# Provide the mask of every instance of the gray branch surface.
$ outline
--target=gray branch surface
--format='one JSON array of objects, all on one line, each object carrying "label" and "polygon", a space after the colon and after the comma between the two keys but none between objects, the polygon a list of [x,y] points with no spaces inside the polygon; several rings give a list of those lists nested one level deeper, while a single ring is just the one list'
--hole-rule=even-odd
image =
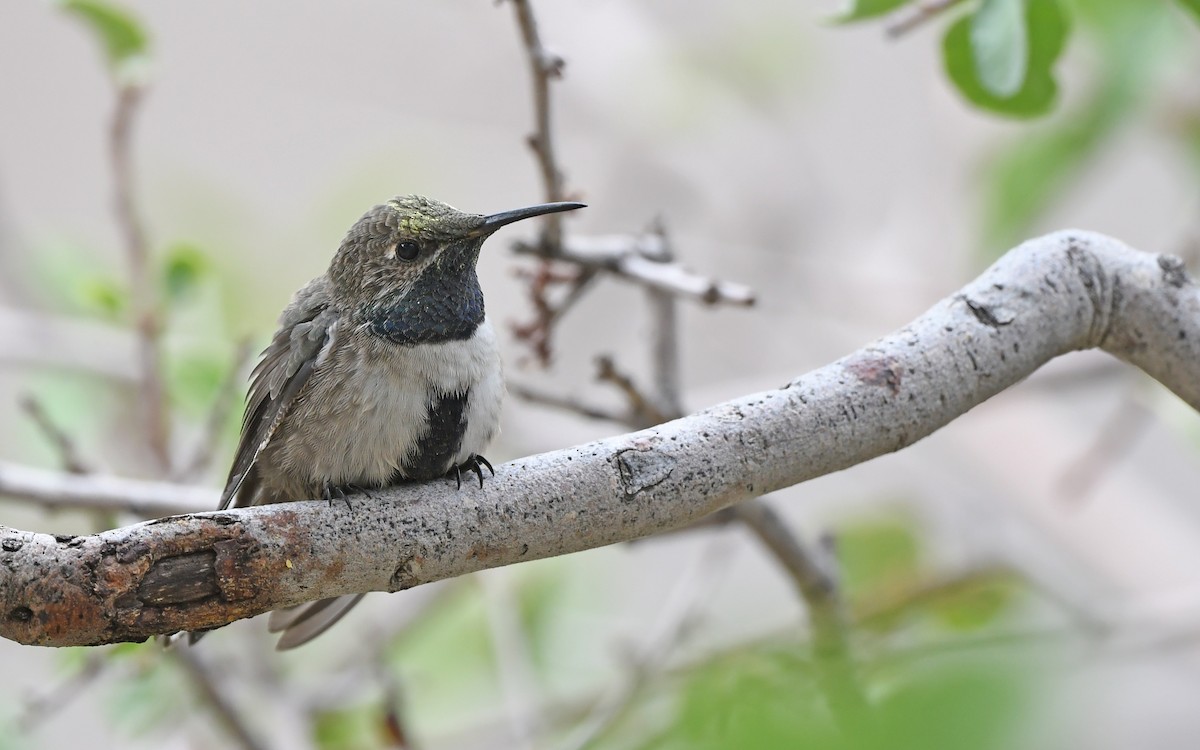
[{"label": "gray branch surface", "polygon": [[0,527],[0,635],[27,644],[62,646],[140,640],[154,634],[210,627],[304,601],[357,592],[394,591],[483,569],[631,540],[689,524],[721,508],[907,447],[1066,352],[1098,347],[1142,369],[1200,410],[1200,292],[1176,257],[1141,253],[1102,235],[1069,230],[1027,242],[1004,256],[981,276],[896,333],[776,389],[743,397],[663,425],[505,464],[482,489],[437,481],[349,497],[350,503],[305,502],[169,517],[89,536],[59,537]]}]

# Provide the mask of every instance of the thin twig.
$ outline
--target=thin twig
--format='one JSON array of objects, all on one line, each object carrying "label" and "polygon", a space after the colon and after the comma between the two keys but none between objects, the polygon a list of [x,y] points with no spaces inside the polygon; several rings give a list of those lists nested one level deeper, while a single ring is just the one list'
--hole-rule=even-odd
[{"label": "thin twig", "polygon": [[622,424],[627,424],[627,415],[619,413],[604,407],[586,404],[577,398],[572,396],[547,393],[519,383],[509,385],[508,389],[511,394],[528,402],[571,412],[590,419],[604,420]]},{"label": "thin twig", "polygon": [[60,426],[56,425],[38,398],[31,394],[24,394],[19,401],[22,410],[31,418],[54,448],[64,469],[70,474],[88,474],[94,470],[81,456],[75,441]]},{"label": "thin twig", "polygon": [[847,637],[848,624],[834,585],[828,573],[819,566],[773,510],[759,498],[735,506],[735,512],[788,573],[807,607],[811,626],[815,668],[822,691],[834,720],[847,738],[863,737],[863,731],[869,731],[870,709],[866,696],[859,682]]},{"label": "thin twig", "polygon": [[117,101],[110,129],[110,156],[114,182],[116,219],[123,239],[130,268],[135,326],[138,336],[138,357],[142,391],[139,400],[145,407],[145,436],[147,443],[161,470],[166,471],[170,468],[170,428],[165,385],[162,375],[161,323],[155,286],[151,271],[148,246],[143,225],[136,205],[131,145],[133,124],[144,90],[139,84],[120,84],[118,90]]},{"label": "thin twig", "polygon": [[193,479],[202,473],[211,465],[221,440],[221,436],[235,403],[236,395],[239,391],[242,371],[250,357],[252,349],[249,339],[243,339],[238,344],[234,354],[233,362],[218,390],[212,404],[200,439],[193,455],[184,465],[172,473],[171,478],[176,481],[185,481]]},{"label": "thin twig", "polygon": [[642,392],[630,376],[620,371],[616,366],[611,356],[601,355],[596,358],[597,381],[610,383],[622,392],[626,398],[629,410],[625,423],[635,429],[641,429],[663,423],[671,418],[657,408],[652,397]]},{"label": "thin twig", "polygon": [[[535,123],[535,132],[528,137],[528,142],[535,154],[541,171],[547,203],[564,200],[563,176],[556,159],[553,137],[551,95],[551,80],[562,78],[564,59],[550,52],[543,46],[530,0],[511,0],[514,9],[526,52],[533,91]],[[552,214],[543,218],[540,246],[543,255],[554,255],[561,243],[562,216]]]},{"label": "thin twig", "polygon": [[216,677],[202,659],[197,650],[185,647],[170,648],[166,653],[172,655],[181,666],[199,693],[201,698],[213,711],[217,719],[239,746],[245,750],[264,750],[267,746],[261,743],[250,730],[246,719],[234,704],[222,692],[216,683]]},{"label": "thin twig", "polygon": [[[678,418],[685,413],[682,400],[682,376],[681,372],[678,315],[675,295],[656,287],[647,287],[647,295],[652,326],[651,344],[652,380],[655,392],[658,411],[669,419]],[[666,234],[665,226],[658,220],[652,230],[661,240],[663,262],[671,262],[674,258]]]},{"label": "thin twig", "polygon": [[[663,239],[657,234],[640,235],[574,236],[564,239],[555,259],[596,270],[604,270],[636,283],[700,301],[710,305],[721,304],[748,306],[755,304],[755,294],[750,288],[741,284],[713,279],[692,272],[677,263],[663,258]],[[537,246],[526,243],[517,243],[512,247],[516,254],[542,255]]]},{"label": "thin twig", "polygon": [[[514,336],[530,345],[541,366],[545,367],[550,363],[553,353],[551,347],[553,326],[578,300],[596,277],[596,271],[582,267],[568,275],[559,271],[551,260],[542,258],[536,270],[531,273],[522,271],[517,272],[530,279],[530,299],[534,307],[534,319],[528,323],[511,323],[511,329]],[[563,284],[569,285],[566,293],[560,302],[554,304],[550,298],[550,287]]]},{"label": "thin twig", "polygon": [[1151,423],[1151,412],[1128,391],[1115,411],[1109,415],[1091,446],[1068,466],[1056,484],[1061,497],[1067,504],[1078,505],[1083,502],[1104,476],[1120,459],[1131,451],[1140,435]]},{"label": "thin twig", "polygon": [[897,38],[915,29],[950,9],[950,8],[963,0],[925,0],[909,6],[904,10],[895,14],[888,22],[885,27],[886,34],[893,38]]},{"label": "thin twig", "polygon": [[62,508],[127,511],[147,518],[201,511],[215,507],[218,498],[216,492],[208,488],[163,482],[137,480],[102,474],[91,474],[84,476],[44,470],[0,461],[0,497],[33,501],[45,508]]}]

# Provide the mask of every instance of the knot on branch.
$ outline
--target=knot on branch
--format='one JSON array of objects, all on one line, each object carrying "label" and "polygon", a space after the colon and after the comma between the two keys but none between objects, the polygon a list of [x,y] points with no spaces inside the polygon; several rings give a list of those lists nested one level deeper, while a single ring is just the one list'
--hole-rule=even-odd
[{"label": "knot on branch", "polygon": [[1174,288],[1181,288],[1193,282],[1187,273],[1184,261],[1177,256],[1166,254],[1160,254],[1157,258],[1158,265],[1162,271],[1162,278],[1163,282]]},{"label": "knot on branch", "polygon": [[1108,268],[1094,252],[1074,236],[1067,236],[1067,256],[1070,266],[1075,270],[1091,304],[1092,315],[1088,336],[1088,346],[1102,347],[1111,332],[1114,314],[1123,296],[1121,275],[1114,271],[1110,276]]},{"label": "knot on branch", "polygon": [[612,459],[618,470],[621,485],[626,498],[634,498],[643,491],[659,484],[669,478],[676,464],[676,458],[648,444],[642,443],[632,447],[619,450]]}]

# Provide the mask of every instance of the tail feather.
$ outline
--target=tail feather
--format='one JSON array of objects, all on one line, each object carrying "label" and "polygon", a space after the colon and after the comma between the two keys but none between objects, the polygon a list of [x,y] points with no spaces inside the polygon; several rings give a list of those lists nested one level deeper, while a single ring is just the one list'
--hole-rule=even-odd
[{"label": "tail feather", "polygon": [[268,621],[268,631],[283,633],[276,645],[276,650],[286,650],[300,646],[312,640],[331,627],[362,599],[365,594],[358,594],[324,599],[307,604],[271,612]]}]

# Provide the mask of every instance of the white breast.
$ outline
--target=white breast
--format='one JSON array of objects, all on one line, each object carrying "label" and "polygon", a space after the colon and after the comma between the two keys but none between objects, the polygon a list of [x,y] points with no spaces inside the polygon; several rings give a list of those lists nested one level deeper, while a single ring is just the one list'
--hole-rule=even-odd
[{"label": "white breast", "polygon": [[334,342],[288,422],[305,428],[280,436],[282,452],[276,459],[285,473],[311,484],[377,486],[403,470],[403,459],[414,451],[426,427],[426,416],[438,394],[469,392],[465,415],[467,426],[455,465],[483,451],[497,431],[505,387],[494,332],[486,318],[469,340],[411,346],[395,345],[359,330],[348,334],[350,341]]}]

